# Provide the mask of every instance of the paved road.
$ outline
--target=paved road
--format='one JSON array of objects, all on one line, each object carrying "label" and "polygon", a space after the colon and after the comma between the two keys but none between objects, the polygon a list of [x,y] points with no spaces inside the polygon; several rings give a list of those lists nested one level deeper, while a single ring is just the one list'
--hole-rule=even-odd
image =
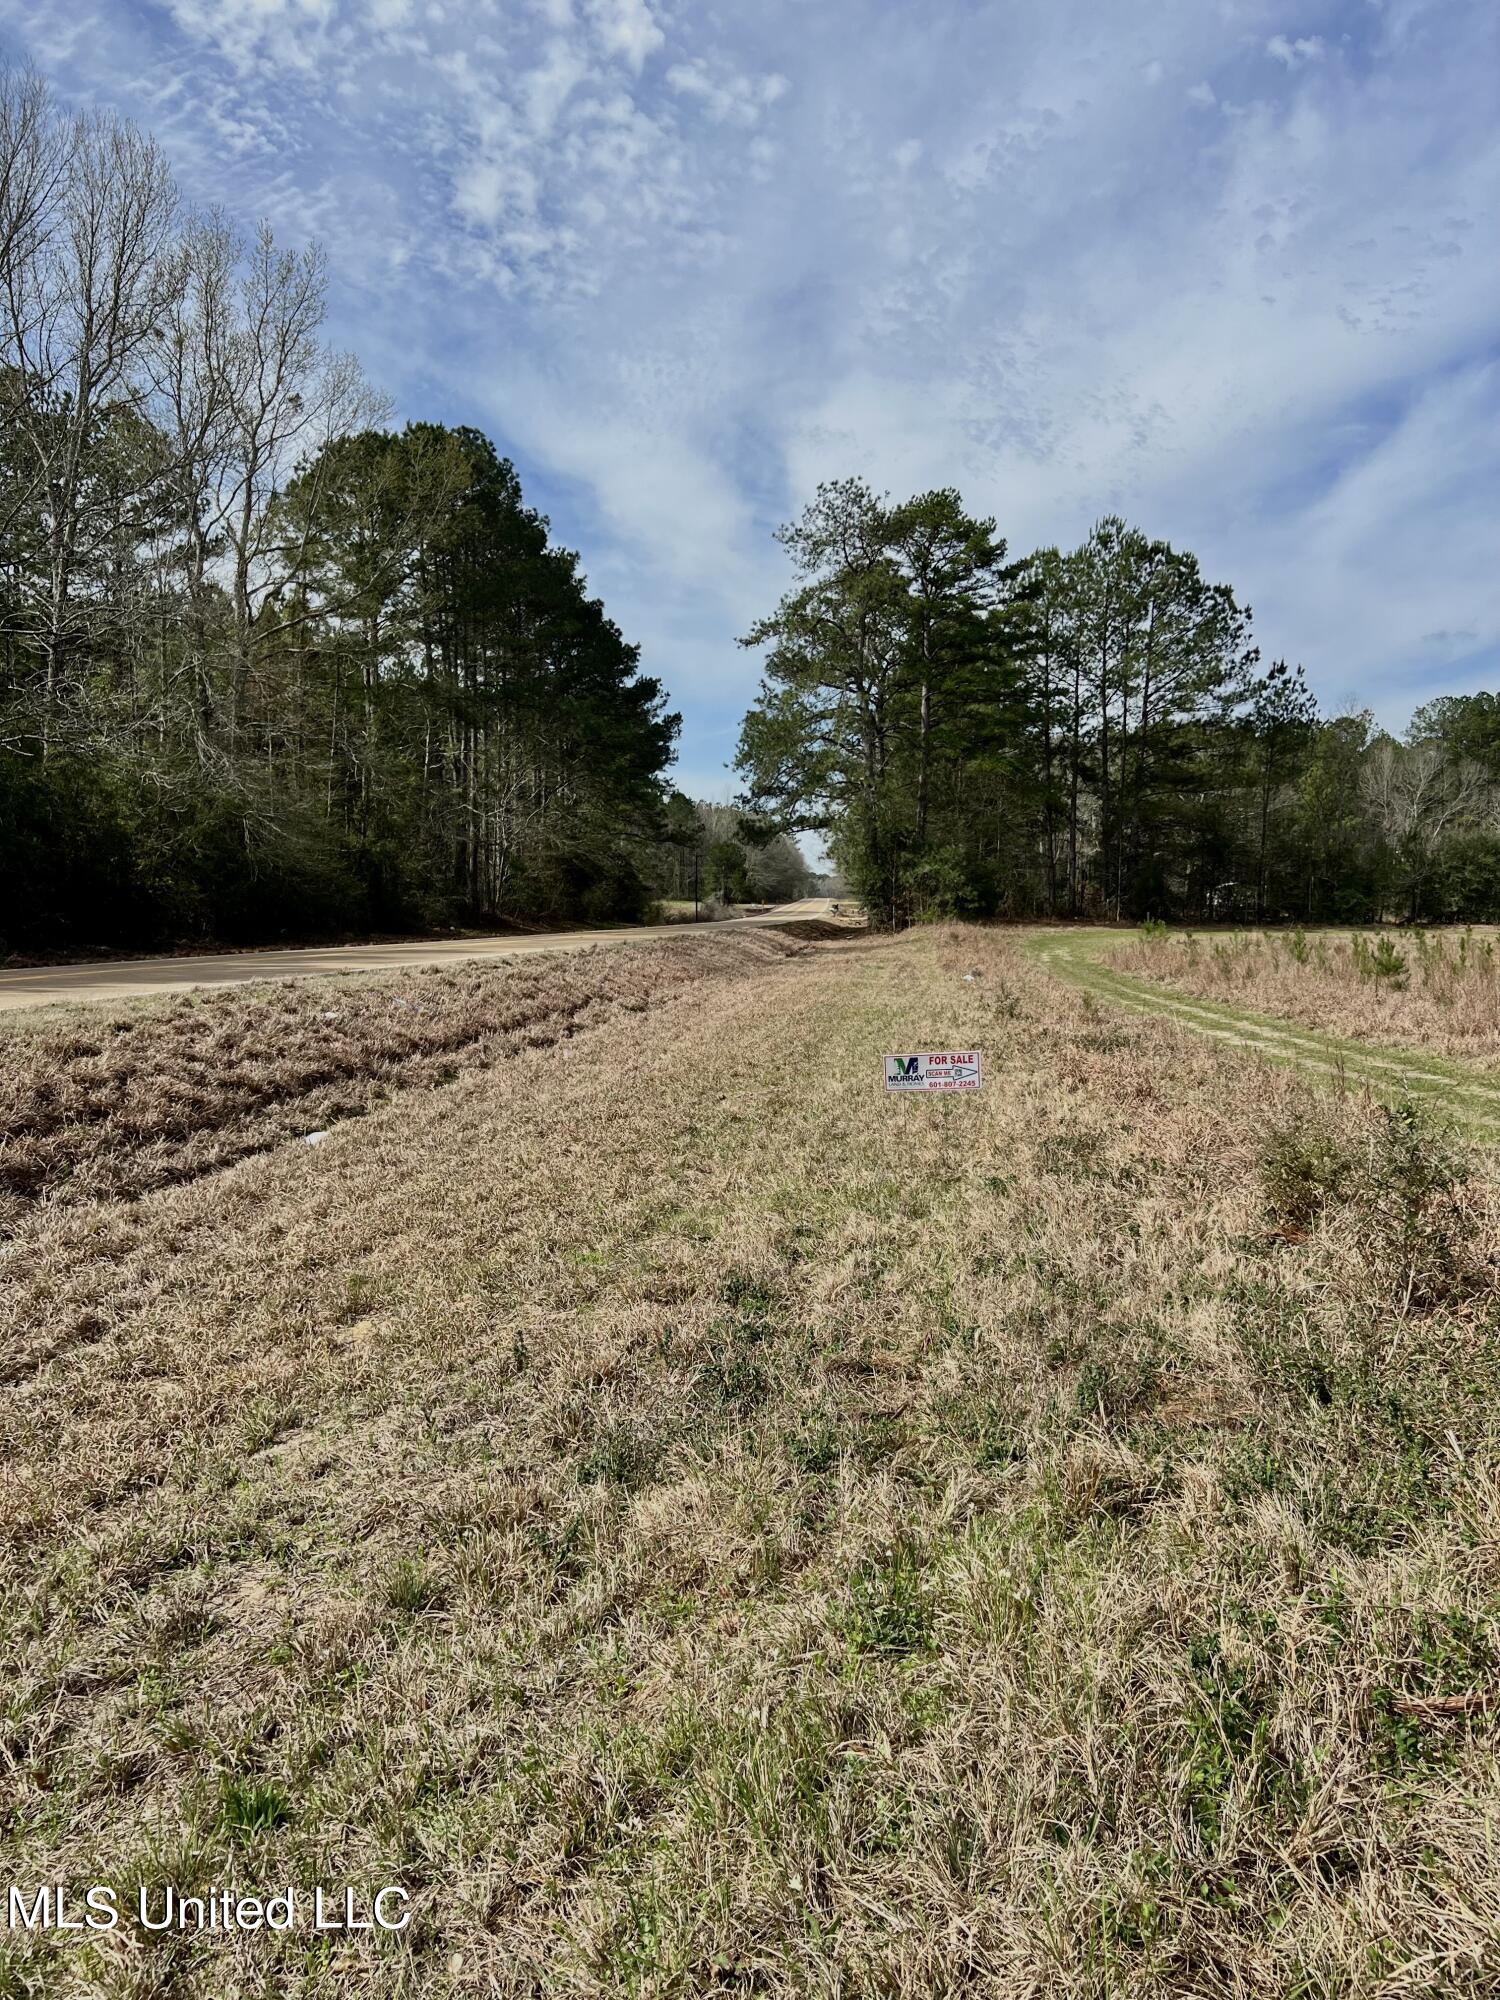
[{"label": "paved road", "polygon": [[66,1002],[116,1001],[162,993],[259,981],[352,972],[392,971],[459,961],[512,958],[534,953],[585,949],[591,946],[709,934],[796,918],[828,916],[833,904],[825,899],[805,899],[756,915],[696,926],[678,924],[518,936],[514,934],[288,950],[90,962],[47,967],[0,969],[0,1011]]}]

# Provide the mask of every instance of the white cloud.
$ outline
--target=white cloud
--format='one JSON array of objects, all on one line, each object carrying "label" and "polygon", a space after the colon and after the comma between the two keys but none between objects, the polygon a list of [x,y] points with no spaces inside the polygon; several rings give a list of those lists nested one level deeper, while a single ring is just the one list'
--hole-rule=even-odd
[{"label": "white cloud", "polygon": [[537,179],[524,165],[495,154],[487,154],[473,160],[459,170],[454,182],[454,202],[459,214],[472,223],[494,228],[505,216],[528,215],[536,209]]},{"label": "white cloud", "polygon": [[684,761],[707,773],[728,753],[756,665],[731,643],[786,580],[770,531],[826,475],[857,471],[894,490],[954,482],[1020,547],[1079,537],[1110,506],[1187,545],[1254,604],[1266,650],[1303,658],[1325,694],[1361,687],[1386,706],[1496,665],[1495,472],[1484,446],[1500,421],[1500,385],[1482,363],[1500,307],[1489,236],[1500,193],[1500,148],[1489,92],[1490,0],[1400,0],[1334,17],[1333,0],[1311,0],[1292,36],[1282,0],[1142,0],[1086,11],[1021,0],[1001,9],[846,0],[815,31],[798,0],[719,10],[648,0],[263,0],[100,9],[61,26],[58,0],[0,0],[0,21],[83,101],[113,102],[159,129],[189,193],[330,241],[339,343],[357,348],[411,416],[435,414],[489,428],[690,719]]},{"label": "white cloud", "polygon": [[529,129],[534,136],[544,139],[550,135],[569,96],[588,74],[588,65],[579,49],[559,37],[549,44],[541,63],[525,74],[520,93]]},{"label": "white cloud", "polygon": [[700,57],[687,62],[674,63],[665,71],[664,82],[674,94],[701,102],[710,117],[721,123],[735,123],[748,128],[759,124],[763,112],[783,97],[789,85],[786,78],[778,73],[754,76],[723,69],[714,70]]},{"label": "white cloud", "polygon": [[1491,439],[1500,425],[1500,367],[1482,362],[1431,382],[1391,424],[1354,451],[1314,501],[1283,521],[1269,521],[1258,538],[1257,560],[1272,590],[1271,611],[1261,619],[1273,650],[1307,658],[1327,678],[1332,661],[1340,662],[1329,691],[1368,700],[1384,718],[1399,721],[1430,677],[1442,678],[1453,657],[1500,643],[1500,566],[1494,562],[1494,511],[1474,499],[1492,483]]},{"label": "white cloud", "polygon": [[235,69],[245,74],[282,69],[312,74],[342,46],[347,46],[347,34],[340,31],[338,0],[243,0],[241,5],[220,6],[212,0],[166,0],[173,21],[193,40],[211,47]]},{"label": "white cloud", "polygon": [[1290,70],[1317,59],[1323,52],[1323,44],[1320,37],[1300,38],[1291,41],[1283,34],[1277,33],[1266,42],[1266,53],[1274,59],[1282,63]]},{"label": "white cloud", "polygon": [[648,58],[664,45],[666,37],[647,0],[588,0],[588,13],[601,44],[608,53],[620,56],[634,72],[639,72]]}]

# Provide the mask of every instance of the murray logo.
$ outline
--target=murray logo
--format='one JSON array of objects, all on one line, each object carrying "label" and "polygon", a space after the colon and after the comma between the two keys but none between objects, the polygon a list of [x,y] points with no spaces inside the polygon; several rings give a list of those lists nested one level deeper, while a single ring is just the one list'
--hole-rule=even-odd
[{"label": "murray logo", "polygon": [[977,1051],[959,1052],[946,1051],[911,1054],[895,1054],[884,1057],[886,1091],[893,1093],[913,1092],[943,1092],[979,1089],[982,1079],[982,1061]]}]

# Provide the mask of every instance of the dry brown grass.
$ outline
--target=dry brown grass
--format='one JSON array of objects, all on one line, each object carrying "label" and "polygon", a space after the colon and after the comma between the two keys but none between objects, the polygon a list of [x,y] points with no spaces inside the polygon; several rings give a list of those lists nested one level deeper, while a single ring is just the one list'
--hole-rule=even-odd
[{"label": "dry brown grass", "polygon": [[1158,980],[1183,992],[1355,1038],[1495,1063],[1500,1060],[1500,944],[1493,933],[1456,932],[1304,933],[1300,931],[1197,936],[1171,934],[1128,939],[1108,955],[1112,966]]},{"label": "dry brown grass", "polygon": [[852,919],[840,919],[820,917],[789,918],[778,924],[767,927],[782,935],[803,941],[826,942],[848,942],[863,930],[862,922]]},{"label": "dry brown grass", "polygon": [[[424,1994],[1287,1996],[1489,1995],[1500,1980],[1500,1782],[1494,1752],[1500,1552],[1495,1188],[1407,1119],[1324,1096],[1163,1024],[1105,1016],[995,935],[957,932],[815,949],[753,978],[706,982],[577,1042],[533,1048],[191,1185],[27,1217],[0,1262],[6,1341],[37,1360],[0,1405],[8,1870],[16,1881],[406,1884],[419,1914],[399,1943],[321,1946],[312,1938],[12,1940],[0,1992]],[[883,1050],[943,1044],[984,1049],[988,1083],[978,1098],[886,1101],[878,1085]]]},{"label": "dry brown grass", "polygon": [[481,962],[384,978],[352,976],[193,993],[167,1002],[89,1013],[77,1009],[55,1030],[41,1014],[24,1034],[0,1034],[0,1232],[38,1201],[69,1204],[131,1194],[191,1179],[287,1140],[363,1114],[395,1092],[451,1082],[459,1073],[585,1032],[623,1014],[641,1014],[704,982],[754,975],[792,948],[778,932],[741,931],[718,937],[540,958],[515,968]]}]

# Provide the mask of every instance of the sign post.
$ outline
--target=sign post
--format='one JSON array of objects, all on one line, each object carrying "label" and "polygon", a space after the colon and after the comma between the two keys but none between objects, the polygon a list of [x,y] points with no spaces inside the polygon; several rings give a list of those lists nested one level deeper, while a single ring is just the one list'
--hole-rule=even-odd
[{"label": "sign post", "polygon": [[945,1051],[884,1056],[886,1093],[935,1092],[978,1090],[982,1082],[982,1059],[978,1051],[962,1052]]}]

